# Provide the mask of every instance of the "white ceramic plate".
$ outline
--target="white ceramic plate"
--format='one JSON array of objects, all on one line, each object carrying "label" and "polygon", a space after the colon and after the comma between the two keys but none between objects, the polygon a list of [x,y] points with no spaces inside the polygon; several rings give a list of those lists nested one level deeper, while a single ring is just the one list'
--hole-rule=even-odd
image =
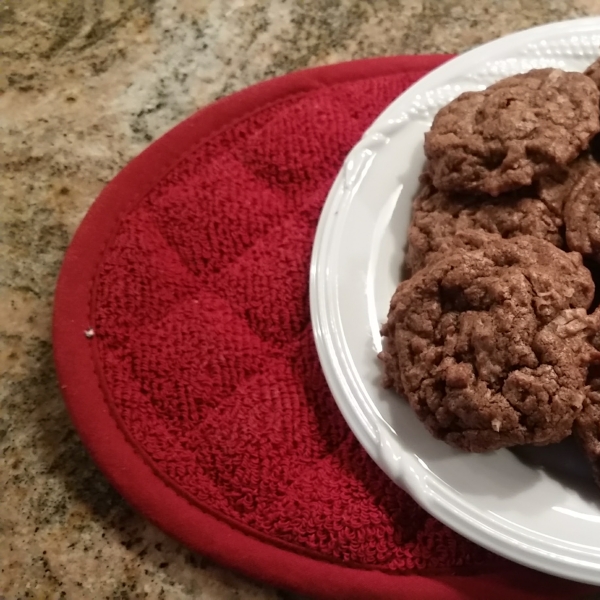
[{"label": "white ceramic plate", "polygon": [[504,556],[537,569],[584,582],[600,585],[600,490],[593,485],[585,459],[571,441],[550,448],[509,450],[482,455],[461,453],[432,438],[403,401],[380,387],[381,371],[376,356],[381,348],[380,326],[386,317],[390,299],[399,279],[412,199],[424,161],[423,136],[437,110],[463,91],[482,89],[500,78],[534,68],[553,66],[569,70],[582,70],[598,56],[600,44],[600,17],[547,25],[514,34],[475,49],[439,67],[397,98],[380,116],[349,155],[330,192],[321,217],[314,246],[311,273],[311,315],[319,354],[330,388],[347,422],[375,462],[399,485],[407,490],[427,511],[466,537]]}]

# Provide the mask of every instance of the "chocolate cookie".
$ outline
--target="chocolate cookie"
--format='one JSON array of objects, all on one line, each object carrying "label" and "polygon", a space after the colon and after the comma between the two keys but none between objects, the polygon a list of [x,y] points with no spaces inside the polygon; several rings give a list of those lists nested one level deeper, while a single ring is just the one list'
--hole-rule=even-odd
[{"label": "chocolate cookie", "polygon": [[587,378],[586,396],[581,413],[577,417],[574,424],[574,432],[584,451],[591,465],[596,482],[600,485],[600,310],[597,309],[590,318],[595,319],[596,334],[590,340],[595,353],[594,361],[588,369]]},{"label": "chocolate cookie", "polygon": [[579,253],[566,253],[545,241],[527,235],[507,240],[491,236],[483,248],[476,250],[455,249],[450,255],[435,262],[399,285],[392,299],[387,322],[383,327],[384,349],[380,355],[386,374],[386,385],[405,395],[414,411],[433,435],[458,448],[480,452],[526,443],[542,445],[559,441],[571,433],[573,422],[583,404],[587,354],[578,351],[588,333],[589,321],[586,311],[591,302],[595,287]]},{"label": "chocolate cookie", "polygon": [[583,73],[592,80],[596,85],[596,86],[600,88],[600,57],[590,65],[588,67]]},{"label": "chocolate cookie", "polygon": [[600,165],[594,159],[588,158],[579,162],[579,167],[577,173],[577,179],[570,191],[565,202],[564,211],[564,217],[566,232],[566,241],[569,248],[600,261]]},{"label": "chocolate cookie", "polygon": [[580,152],[587,148],[592,137],[600,130],[599,113],[599,90],[591,79],[581,73],[567,72],[557,69],[540,69],[506,78],[482,91],[464,93],[439,111],[434,120],[431,129],[425,136],[425,153],[429,161],[429,169],[434,185],[442,191],[469,191],[489,194],[493,196],[528,185],[542,176],[573,161]]},{"label": "chocolate cookie", "polygon": [[587,394],[580,414],[575,421],[574,428],[575,435],[582,447],[591,465],[596,483],[600,486],[600,373],[597,373],[589,383]]},{"label": "chocolate cookie", "polygon": [[560,190],[565,187],[562,183],[549,181],[544,184],[542,192],[530,187],[521,193],[509,193],[496,198],[489,196],[476,196],[472,194],[458,194],[436,190],[425,175],[420,191],[413,202],[413,212],[408,234],[406,265],[412,274],[427,264],[432,255],[439,252],[445,253],[457,246],[467,248],[471,247],[466,238],[457,234],[469,230],[476,230],[497,235],[504,238],[510,238],[521,235],[529,235],[546,240],[558,247],[563,246],[562,228],[563,222]]}]

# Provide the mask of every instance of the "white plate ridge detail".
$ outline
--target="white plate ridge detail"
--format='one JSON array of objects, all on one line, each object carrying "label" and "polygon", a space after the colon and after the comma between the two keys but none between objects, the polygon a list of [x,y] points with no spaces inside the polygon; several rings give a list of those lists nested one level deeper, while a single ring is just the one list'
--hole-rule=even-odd
[{"label": "white plate ridge detail", "polygon": [[410,493],[427,511],[460,533],[487,548],[533,568],[600,586],[600,491],[591,484],[587,467],[570,442],[550,449],[513,452],[505,450],[484,455],[461,453],[432,438],[404,401],[381,387],[381,371],[376,356],[381,346],[379,327],[386,317],[390,299],[399,279],[412,200],[424,160],[422,138],[439,108],[464,91],[481,89],[506,75],[549,66],[581,71],[600,54],[600,18],[593,17],[538,27],[491,42],[447,62],[420,80],[387,107],[349,154],[328,195],[317,230],[312,256],[310,288],[311,316],[318,352],[330,389],[346,421],[369,454],[391,479]]}]

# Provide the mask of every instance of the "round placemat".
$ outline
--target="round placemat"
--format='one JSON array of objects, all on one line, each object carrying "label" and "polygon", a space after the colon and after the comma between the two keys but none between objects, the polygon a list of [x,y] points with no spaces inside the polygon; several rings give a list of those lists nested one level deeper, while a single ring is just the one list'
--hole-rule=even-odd
[{"label": "round placemat", "polygon": [[95,461],[118,490],[137,510],[189,547],[250,576],[300,593],[325,598],[413,599],[503,598],[572,598],[586,588],[530,571],[476,547],[429,516],[373,464],[346,426],[328,390],[318,362],[309,320],[308,281],[311,247],[322,204],[343,159],[378,113],[407,87],[447,57],[396,57],[361,61],[303,71],[254,86],[202,110],[168,133],[125,168],[94,203],[68,249],[57,287],[54,320],[54,352],[60,384],[73,421]]}]

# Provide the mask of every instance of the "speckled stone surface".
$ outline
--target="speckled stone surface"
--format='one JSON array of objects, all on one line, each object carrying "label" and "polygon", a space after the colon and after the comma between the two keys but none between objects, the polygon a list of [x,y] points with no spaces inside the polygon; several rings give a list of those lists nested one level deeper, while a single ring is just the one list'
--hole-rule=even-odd
[{"label": "speckled stone surface", "polygon": [[361,57],[402,53],[457,52],[514,30],[566,18],[600,13],[600,0],[487,0],[319,0],[0,0],[0,598],[8,600],[29,598],[214,600],[292,598],[289,594],[255,584],[214,565],[174,542],[131,510],[96,469],[71,426],[59,394],[52,365],[50,338],[52,294],[63,254],[80,220],[100,190],[124,165],[152,141],[204,104],[255,82],[299,68]]}]

